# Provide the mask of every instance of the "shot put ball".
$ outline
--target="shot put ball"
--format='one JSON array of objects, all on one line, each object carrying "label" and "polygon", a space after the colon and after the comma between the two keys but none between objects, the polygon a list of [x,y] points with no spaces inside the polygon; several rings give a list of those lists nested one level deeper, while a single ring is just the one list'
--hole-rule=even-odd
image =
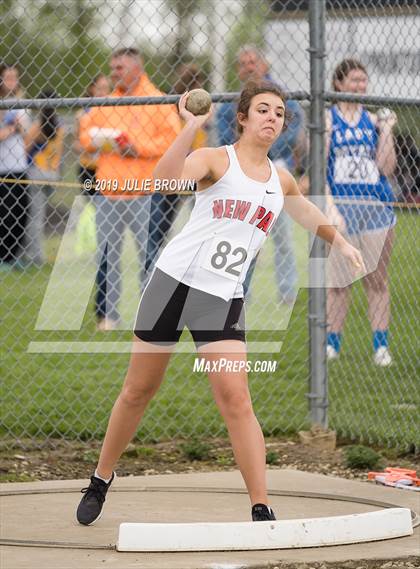
[{"label": "shot put ball", "polygon": [[194,89],[189,92],[186,103],[186,109],[194,115],[203,115],[208,113],[210,109],[211,105],[211,98],[209,93],[203,89]]}]

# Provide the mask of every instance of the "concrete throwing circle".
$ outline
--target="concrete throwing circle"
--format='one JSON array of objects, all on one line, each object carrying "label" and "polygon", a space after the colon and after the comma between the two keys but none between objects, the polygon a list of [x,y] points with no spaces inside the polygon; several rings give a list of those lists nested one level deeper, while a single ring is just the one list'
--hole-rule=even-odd
[{"label": "concrete throwing circle", "polygon": [[[8,521],[3,526],[3,534],[0,539],[0,545],[58,548],[115,550],[119,524],[130,522],[162,523],[203,522],[228,522],[249,521],[249,506],[247,492],[242,489],[136,486],[115,488],[109,492],[105,506],[105,515],[93,526],[80,526],[75,519],[75,513],[81,490],[72,488],[37,490],[1,491],[3,519]],[[270,501],[280,520],[312,517],[340,516],[365,513],[400,506],[387,502],[336,494],[269,490]],[[416,513],[411,511],[413,529],[420,521]],[[133,499],[133,494],[141,495],[141,499]],[[11,536],[4,535],[6,530],[10,532]],[[73,539],[68,539],[70,533]]]}]

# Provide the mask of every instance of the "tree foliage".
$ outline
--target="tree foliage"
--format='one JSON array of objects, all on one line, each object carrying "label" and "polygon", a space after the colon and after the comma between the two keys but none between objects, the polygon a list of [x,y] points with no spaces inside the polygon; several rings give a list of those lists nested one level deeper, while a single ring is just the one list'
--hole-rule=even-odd
[{"label": "tree foliage", "polygon": [[2,60],[19,67],[25,92],[29,96],[37,96],[45,88],[52,88],[62,96],[77,96],[82,95],[93,77],[106,68],[110,50],[95,32],[96,16],[103,0],[93,3],[82,0],[75,0],[71,2],[64,0],[26,0],[23,5],[12,0],[4,0],[0,5],[0,35],[2,39]]},{"label": "tree foliage", "polygon": [[236,58],[238,50],[243,46],[251,44],[263,49],[264,47],[264,38],[265,26],[270,10],[270,2],[267,0],[262,0],[258,3],[253,0],[245,0],[243,4],[243,9],[231,31],[227,44],[226,66],[227,78],[227,91],[237,91],[240,85],[236,69]]}]

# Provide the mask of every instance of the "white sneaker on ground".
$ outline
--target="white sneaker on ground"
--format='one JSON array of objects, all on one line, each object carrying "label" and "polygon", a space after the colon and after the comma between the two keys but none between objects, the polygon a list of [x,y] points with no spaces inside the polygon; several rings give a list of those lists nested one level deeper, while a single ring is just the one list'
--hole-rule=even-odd
[{"label": "white sneaker on ground", "polygon": [[339,357],[339,353],[335,350],[333,346],[329,345],[327,345],[326,352],[327,360],[331,360],[336,359]]},{"label": "white sneaker on ground", "polygon": [[387,347],[383,346],[377,349],[374,355],[374,363],[379,366],[382,367],[387,367],[391,365],[392,363],[392,358],[389,351]]}]

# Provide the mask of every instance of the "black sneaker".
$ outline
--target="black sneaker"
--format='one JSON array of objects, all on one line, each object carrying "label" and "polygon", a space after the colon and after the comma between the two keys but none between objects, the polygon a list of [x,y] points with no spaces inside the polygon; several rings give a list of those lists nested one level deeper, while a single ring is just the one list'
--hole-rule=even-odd
[{"label": "black sneaker", "polygon": [[81,490],[84,495],[78,507],[76,516],[79,523],[83,525],[91,525],[98,520],[101,516],[104,501],[108,490],[115,477],[114,471],[109,482],[107,483],[100,479],[94,476],[91,477],[91,481],[90,486]]},{"label": "black sneaker", "polygon": [[256,504],[252,506],[252,521],[271,521],[276,520],[273,510],[268,506],[264,504]]}]

